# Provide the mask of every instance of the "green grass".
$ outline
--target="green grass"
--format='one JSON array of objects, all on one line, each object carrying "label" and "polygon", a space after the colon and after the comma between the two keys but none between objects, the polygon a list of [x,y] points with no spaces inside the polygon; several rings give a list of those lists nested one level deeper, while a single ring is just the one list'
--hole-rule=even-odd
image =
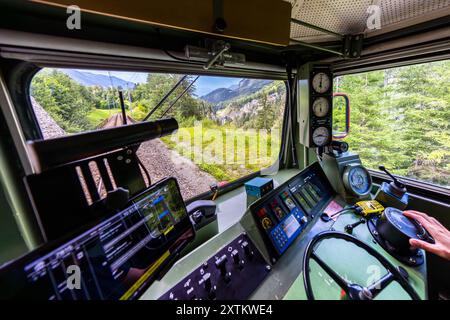
[{"label": "green grass", "polygon": [[[171,149],[175,150],[181,155],[191,160],[199,166],[199,168],[215,177],[218,181],[231,181],[259,170],[273,164],[278,156],[278,152],[280,147],[280,138],[272,141],[271,137],[254,131],[247,131],[238,129],[229,125],[223,126],[210,125],[202,127],[202,137],[201,146],[195,145],[193,137],[194,127],[180,128],[177,135],[162,138],[162,141]],[[238,155],[237,142],[231,143],[226,139],[227,133],[234,133],[235,136],[246,137],[244,149],[245,151]],[[215,158],[218,153],[216,148],[222,145],[224,156],[218,155],[219,163],[212,163],[207,159]],[[266,155],[260,148],[261,144],[267,146]],[[270,150],[272,143],[274,143],[274,154],[270,154]],[[222,135],[222,143],[215,140]],[[209,129],[215,129],[216,138]],[[190,136],[192,140],[188,141],[180,137],[188,138]],[[199,157],[199,147],[203,157]]]}]

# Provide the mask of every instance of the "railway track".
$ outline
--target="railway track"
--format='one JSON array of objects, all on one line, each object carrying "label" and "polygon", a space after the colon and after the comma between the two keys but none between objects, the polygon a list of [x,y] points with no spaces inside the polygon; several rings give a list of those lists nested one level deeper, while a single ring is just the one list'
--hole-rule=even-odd
[{"label": "railway track", "polygon": [[[188,199],[199,194],[210,190],[210,185],[218,182],[214,177],[203,171],[194,163],[190,160],[181,156],[175,151],[169,149],[159,138],[144,142],[140,146],[137,154],[148,171],[153,183],[154,183],[166,177],[174,177],[178,180],[182,194],[184,199]],[[102,123],[98,128],[111,128],[123,125],[122,114],[118,113],[111,116]],[[127,124],[138,122],[127,115]],[[97,188],[101,189],[101,184],[99,183]]]},{"label": "railway track", "polygon": [[[118,113],[111,116],[102,122],[99,126],[99,128],[110,128],[119,126],[123,125],[123,121],[122,114],[120,113]],[[127,124],[131,124],[136,122],[134,119],[127,115],[126,118],[127,120]]]}]

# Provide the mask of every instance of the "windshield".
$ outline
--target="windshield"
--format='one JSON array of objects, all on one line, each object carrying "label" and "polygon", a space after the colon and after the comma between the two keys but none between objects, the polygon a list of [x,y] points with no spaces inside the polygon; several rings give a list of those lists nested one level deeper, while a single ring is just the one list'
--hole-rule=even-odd
[{"label": "windshield", "polygon": [[174,135],[146,142],[141,145],[138,152],[141,161],[150,174],[152,183],[169,176],[177,177],[183,196],[187,199],[210,190],[213,185],[222,185],[277,163],[281,142],[281,128],[285,104],[286,87],[283,81],[256,79],[153,73],[125,72],[97,70],[55,69],[46,68],[37,73],[31,84],[31,102],[44,139],[123,125],[124,121],[121,106],[125,108],[125,120],[126,124],[169,117],[173,117],[178,121],[180,129]]}]

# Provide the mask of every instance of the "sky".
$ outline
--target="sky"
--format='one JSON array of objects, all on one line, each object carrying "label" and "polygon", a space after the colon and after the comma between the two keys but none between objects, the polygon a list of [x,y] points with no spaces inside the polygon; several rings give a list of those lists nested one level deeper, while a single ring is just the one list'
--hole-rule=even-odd
[{"label": "sky", "polygon": [[[195,94],[200,97],[218,88],[226,88],[238,83],[242,78],[219,77],[213,76],[200,76],[196,83],[196,87]],[[146,82],[148,73],[130,72],[107,71],[89,70],[79,70],[81,71],[90,72],[96,74],[108,75],[109,73],[113,76],[117,77],[130,82],[138,83],[142,83]]]}]

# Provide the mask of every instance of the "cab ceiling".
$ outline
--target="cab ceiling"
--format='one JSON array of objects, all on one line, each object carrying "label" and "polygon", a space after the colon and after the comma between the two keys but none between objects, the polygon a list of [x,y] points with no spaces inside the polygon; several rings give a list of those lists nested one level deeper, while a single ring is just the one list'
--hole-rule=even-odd
[{"label": "cab ceiling", "polygon": [[[292,6],[292,10],[291,17],[293,18],[343,35],[364,33],[366,39],[367,38],[389,32],[450,15],[450,0],[389,0],[389,1],[377,0],[288,0]],[[294,40],[308,42],[323,42],[337,39],[332,36],[291,22],[290,38]],[[367,12],[370,5],[378,5],[381,9],[381,29],[369,30],[366,25],[367,20],[371,14]]]}]

